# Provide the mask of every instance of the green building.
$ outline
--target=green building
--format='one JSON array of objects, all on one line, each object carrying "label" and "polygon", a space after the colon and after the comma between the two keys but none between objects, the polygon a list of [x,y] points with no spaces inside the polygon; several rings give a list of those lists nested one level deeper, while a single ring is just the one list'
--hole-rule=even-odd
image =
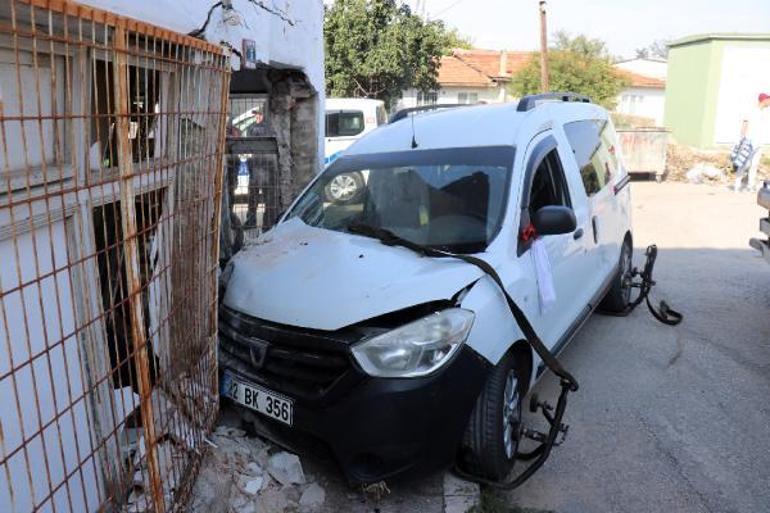
[{"label": "green building", "polygon": [[[770,93],[770,34],[721,34],[692,35],[669,44],[668,67],[664,123],[672,132],[673,138],[680,143],[702,148],[734,144],[740,135],[742,121],[756,108],[757,98],[760,92]],[[760,136],[760,143],[770,145],[770,130]]]}]

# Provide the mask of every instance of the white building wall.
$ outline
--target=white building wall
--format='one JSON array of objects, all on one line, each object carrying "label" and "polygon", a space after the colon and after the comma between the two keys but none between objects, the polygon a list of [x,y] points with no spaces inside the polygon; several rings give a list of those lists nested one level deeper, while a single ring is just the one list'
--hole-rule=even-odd
[{"label": "white building wall", "polygon": [[[510,100],[505,91],[505,87],[500,86],[496,87],[483,88],[463,87],[451,87],[441,88],[438,92],[437,103],[446,104],[453,104],[460,103],[459,98],[460,93],[472,93],[477,95],[477,102],[494,103],[498,103]],[[417,98],[418,94],[416,89],[409,89],[404,91],[401,99],[397,102],[395,110],[417,106]]]},{"label": "white building wall", "polygon": [[[241,52],[243,38],[255,40],[258,61],[272,66],[302,70],[318,93],[317,122],[319,167],[323,160],[323,149],[324,118],[323,114],[324,86],[323,3],[318,0],[273,0],[266,4],[279,15],[272,13],[247,0],[232,0],[233,9],[240,15],[240,23],[230,24],[223,19],[221,6],[214,9],[204,35],[206,40],[215,44],[225,41]],[[203,26],[209,11],[217,2],[212,0],[107,0],[79,0],[83,3],[186,34]],[[240,70],[240,59],[233,54],[232,63],[235,70]]]},{"label": "white building wall", "polygon": [[635,88],[631,87],[622,91],[617,100],[617,112],[624,114],[649,118],[655,121],[656,126],[663,126],[663,122],[665,102],[665,90],[652,88]]},{"label": "white building wall", "polygon": [[[743,119],[750,119],[757,109],[757,98],[760,92],[770,92],[770,68],[767,64],[770,60],[770,49],[766,46],[743,46],[735,45],[725,47],[723,55],[714,132],[714,144],[734,144],[739,137]],[[752,131],[760,144],[766,145],[770,144],[770,127],[753,127]]]}]

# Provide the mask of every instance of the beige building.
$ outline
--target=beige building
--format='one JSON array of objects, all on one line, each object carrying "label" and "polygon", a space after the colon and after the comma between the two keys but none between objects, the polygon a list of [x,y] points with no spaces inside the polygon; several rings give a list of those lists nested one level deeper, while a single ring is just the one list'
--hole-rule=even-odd
[{"label": "beige building", "polygon": [[439,89],[428,93],[423,93],[414,89],[405,90],[402,97],[396,108],[405,108],[438,103],[445,104],[499,103],[513,99],[507,91],[512,76],[527,64],[534,53],[475,49],[455,49],[451,55],[442,57],[438,77]]}]

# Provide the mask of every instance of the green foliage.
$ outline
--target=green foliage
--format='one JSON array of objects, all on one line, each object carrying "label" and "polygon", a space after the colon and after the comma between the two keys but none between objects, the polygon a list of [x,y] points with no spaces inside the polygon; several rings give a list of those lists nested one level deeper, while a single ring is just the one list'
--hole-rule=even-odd
[{"label": "green foliage", "polygon": [[605,59],[609,58],[609,53],[605,42],[599,39],[591,38],[581,34],[573,37],[567,31],[559,30],[552,35],[552,49],[562,51],[573,52],[584,57],[593,58]]},{"label": "green foliage", "polygon": [[[628,80],[618,73],[612,65],[605,44],[600,40],[587,38],[583,35],[572,38],[562,32],[557,32],[553,49],[548,51],[549,82],[550,90],[555,91],[573,92],[590,96],[593,101],[609,109],[614,108],[617,96],[628,84]],[[510,88],[513,95],[520,96],[540,93],[540,54],[533,54],[532,61],[513,77]]]},{"label": "green foliage", "polygon": [[446,36],[447,40],[446,47],[446,54],[450,53],[452,49],[458,48],[463,49],[473,49],[473,41],[469,38],[460,34],[456,28],[451,28],[446,31]]},{"label": "green foliage", "polygon": [[333,5],[326,7],[324,20],[326,91],[329,97],[364,97],[382,99],[388,106],[401,95],[402,90],[413,87],[423,91],[427,91],[437,88],[437,78],[440,56],[448,52],[453,45],[469,44],[455,32],[447,30],[441,21],[426,22],[412,12],[408,6],[394,0],[336,0]]},{"label": "green foliage", "polygon": [[646,47],[636,49],[635,52],[637,58],[658,58],[667,59],[669,50],[667,45],[672,41],[669,39],[661,39],[655,41]]}]

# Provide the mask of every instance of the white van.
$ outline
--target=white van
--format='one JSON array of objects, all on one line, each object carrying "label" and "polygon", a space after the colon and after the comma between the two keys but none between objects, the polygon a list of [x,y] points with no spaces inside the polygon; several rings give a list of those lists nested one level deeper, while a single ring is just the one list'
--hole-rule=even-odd
[{"label": "white van", "polygon": [[[351,98],[328,98],[326,102],[325,145],[325,165],[330,164],[345,151],[353,143],[379,126],[387,123],[387,116],[383,100]],[[362,176],[358,173],[340,174],[329,183],[325,192],[330,199],[339,202],[351,202],[356,200],[357,196],[362,189],[363,181]]]},{"label": "white van", "polygon": [[[532,434],[521,427],[522,400],[545,367],[525,324],[530,324],[552,355],[560,351],[600,303],[607,310],[623,312],[630,302],[632,244],[629,181],[614,128],[605,109],[590,103],[548,96],[521,99],[521,103],[458,108],[425,113],[391,123],[356,142],[308,186],[278,223],[255,244],[238,253],[223,271],[224,295],[220,312],[220,361],[222,392],[253,416],[260,432],[287,446],[309,439],[332,454],[351,482],[376,482],[407,471],[424,473],[457,461],[477,475],[498,480],[512,470],[520,437]],[[360,173],[363,188],[354,201],[337,202],[329,199],[325,189],[338,175]],[[516,321],[513,303],[529,322]],[[494,272],[468,262],[470,256]]]}]

